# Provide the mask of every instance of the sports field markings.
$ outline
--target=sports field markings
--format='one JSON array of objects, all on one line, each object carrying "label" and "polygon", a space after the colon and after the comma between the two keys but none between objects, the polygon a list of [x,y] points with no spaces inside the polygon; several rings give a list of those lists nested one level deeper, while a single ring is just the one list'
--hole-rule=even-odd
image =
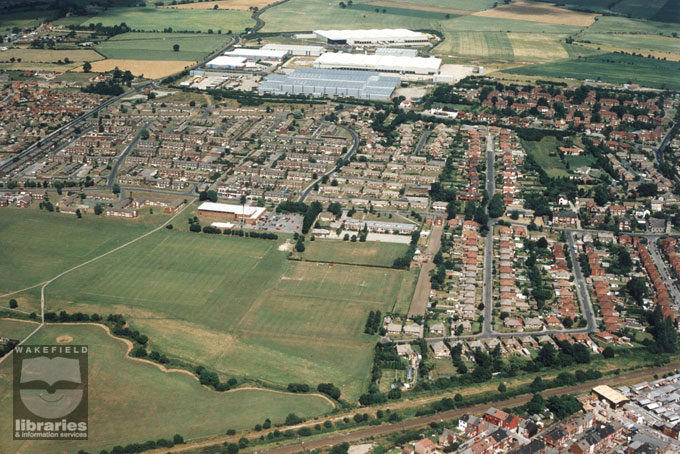
[{"label": "sports field markings", "polygon": [[[148,232],[96,257],[88,260],[78,265],[72,267],[62,272],[51,279],[29,288],[34,288],[41,285],[41,323],[27,337],[20,341],[18,345],[22,345],[26,342],[45,325],[45,288],[51,283],[63,276],[69,273],[98,260],[128,246],[160,230],[169,224],[195,202],[194,198],[179,211],[162,224]],[[7,358],[11,356],[12,350],[8,354],[0,358],[0,364]]]}]

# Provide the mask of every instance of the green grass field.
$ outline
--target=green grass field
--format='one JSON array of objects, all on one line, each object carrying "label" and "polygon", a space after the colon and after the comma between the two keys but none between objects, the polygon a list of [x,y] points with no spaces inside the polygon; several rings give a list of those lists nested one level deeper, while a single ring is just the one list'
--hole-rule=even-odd
[{"label": "green grass field", "polygon": [[377,6],[358,3],[353,5],[349,8],[353,10],[373,12],[379,12],[380,14],[391,15],[396,15],[438,20],[445,20],[457,16],[454,14],[432,11],[396,7],[392,6]]},{"label": "green grass field", "polygon": [[[295,395],[264,390],[247,390],[218,393],[204,388],[193,378],[182,373],[169,373],[162,371],[154,365],[125,358],[126,346],[122,341],[109,337],[105,330],[97,326],[79,325],[48,325],[39,331],[29,342],[33,344],[53,344],[58,336],[71,336],[75,345],[89,345],[89,441],[60,442],[46,441],[12,441],[11,431],[2,431],[0,442],[4,452],[22,452],[34,454],[74,453],[81,449],[98,453],[102,448],[110,451],[114,446],[160,438],[171,438],[176,432],[188,439],[224,434],[227,429],[249,429],[269,416],[274,424],[282,424],[288,412],[307,417],[323,414],[333,409],[330,403],[321,397],[310,395]],[[10,428],[12,415],[11,361],[4,361],[0,366],[0,424]]]},{"label": "green grass field", "polygon": [[0,13],[0,30],[7,31],[5,30],[10,30],[14,27],[22,28],[27,27],[33,27],[57,17],[56,11],[52,10],[36,10],[34,11],[26,12],[6,13],[4,12]]},{"label": "green grass field", "polygon": [[[142,217],[132,221],[89,216],[78,219],[74,216],[40,211],[36,205],[28,209],[8,208],[0,209],[0,248],[3,258],[0,268],[0,294],[17,290],[37,284],[58,274],[63,270],[101,254],[150,230],[153,226],[161,224],[169,216],[161,214]],[[24,238],[27,231],[31,233],[29,242]]]},{"label": "green grass field", "polygon": [[577,79],[599,79],[606,82],[617,83],[635,83],[653,88],[680,89],[680,62],[653,60],[645,58],[610,53],[597,56],[587,57],[582,59],[527,66],[505,70],[504,73],[544,77],[572,78]]},{"label": "green grass field", "polygon": [[550,177],[560,177],[569,175],[564,164],[557,153],[557,147],[562,145],[554,136],[546,136],[540,141],[522,141],[523,146],[529,155],[531,155],[535,160],[546,172]]},{"label": "green grass field", "polygon": [[377,242],[367,242],[363,243],[329,239],[317,239],[313,242],[307,242],[305,251],[302,255],[303,259],[312,261],[366,265],[373,265],[390,267],[396,258],[403,256],[409,246],[404,244]]},{"label": "green grass field", "polygon": [[[452,9],[457,9],[471,11],[479,11],[492,8],[495,2],[494,0],[479,0],[472,2],[468,0],[446,0],[446,2],[442,2],[441,0],[392,0],[396,3],[407,3],[427,6],[444,7]],[[371,0],[360,0],[364,3]]]},{"label": "green grass field", "polygon": [[38,322],[30,322],[21,320],[7,319],[0,319],[0,337],[4,337],[16,340],[22,340],[38,326]]},{"label": "green grass field", "polygon": [[[222,35],[154,33],[137,33],[133,32],[116,36],[96,46],[96,50],[109,59],[169,60],[192,61],[199,61],[211,53],[225,46],[230,40],[229,35]],[[175,52],[172,47],[176,44],[180,46],[179,51]]]},{"label": "green grass field", "polygon": [[176,31],[196,31],[207,32],[210,28],[216,33],[220,31],[225,34],[229,29],[235,33],[240,32],[254,24],[248,11],[219,10],[186,10],[159,8],[111,8],[89,20],[84,25],[101,22],[104,26],[112,26],[124,22],[130,27],[136,30],[151,31],[161,31],[169,27]]},{"label": "green grass field", "polygon": [[603,16],[598,18],[592,25],[585,30],[586,33],[630,33],[657,34],[671,35],[672,32],[680,30],[680,24],[655,22],[636,18],[628,18],[612,16]]},{"label": "green grass field", "polygon": [[356,399],[368,384],[373,338],[362,333],[369,310],[389,311],[394,306],[401,292],[409,292],[412,284],[405,271],[337,265],[332,267],[306,262],[288,262],[286,252],[278,251],[278,242],[163,230],[56,281],[46,289],[48,310],[60,310],[126,314],[135,326],[149,335],[153,346],[170,355],[209,366],[226,376],[248,377],[284,385],[290,382],[305,382],[313,385],[330,381],[340,386],[348,399]]},{"label": "green grass field", "polygon": [[578,38],[579,40],[588,41],[596,45],[609,46],[627,50],[626,51],[646,54],[654,51],[667,53],[680,54],[680,39],[669,37],[662,37],[657,35],[605,34],[584,34]]},{"label": "green grass field", "polygon": [[393,14],[376,13],[374,9],[368,11],[360,9],[348,8],[340,8],[336,2],[330,4],[323,0],[291,0],[272,8],[263,13],[261,17],[266,22],[262,32],[309,31],[320,29],[395,28],[401,28],[420,29],[431,28],[435,25],[433,20],[426,18]]}]

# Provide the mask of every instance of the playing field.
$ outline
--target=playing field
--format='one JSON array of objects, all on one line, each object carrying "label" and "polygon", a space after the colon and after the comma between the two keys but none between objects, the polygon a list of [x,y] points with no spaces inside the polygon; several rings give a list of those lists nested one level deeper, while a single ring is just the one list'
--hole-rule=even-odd
[{"label": "playing field", "polygon": [[[119,220],[94,216],[88,216],[78,219],[74,216],[41,211],[35,206],[27,209],[11,208],[0,209],[0,249],[2,253],[2,261],[0,265],[0,295],[37,284],[58,274],[62,271],[114,248],[150,230],[153,225],[159,225],[168,217],[160,213],[134,220]],[[30,240],[26,236],[26,232],[30,232]]]},{"label": "playing field", "polygon": [[163,230],[56,281],[46,289],[48,310],[60,310],[126,314],[137,328],[148,334],[154,347],[173,356],[206,365],[227,376],[246,376],[285,385],[290,382],[303,382],[315,385],[321,382],[332,382],[340,386],[347,398],[355,400],[368,384],[373,338],[362,333],[369,310],[387,311],[393,307],[400,292],[409,292],[410,280],[404,281],[405,271],[340,265],[332,266],[306,262],[288,262],[286,252],[278,251],[278,242],[253,239]]},{"label": "playing field", "polygon": [[680,68],[680,62],[653,60],[646,58],[615,54],[609,54],[587,57],[578,60],[562,61],[538,65],[534,65],[510,69],[503,71],[512,74],[521,74],[530,76],[570,78],[579,79],[589,78],[615,83],[635,83],[654,88],[680,89],[680,79],[678,75]]},{"label": "playing field", "polygon": [[[316,416],[330,411],[332,407],[328,401],[316,395],[298,395],[262,390],[247,390],[218,393],[204,388],[192,377],[182,373],[166,373],[154,365],[126,358],[127,347],[122,341],[111,338],[102,327],[89,325],[49,325],[41,329],[30,341],[31,344],[53,344],[59,338],[71,337],[73,345],[87,345],[89,350],[89,442],[59,442],[58,447],[54,441],[12,441],[11,431],[4,430],[0,436],[0,444],[9,452],[21,452],[35,454],[74,453],[82,448],[94,453],[106,448],[110,452],[114,446],[172,437],[176,432],[188,439],[223,434],[229,429],[248,429],[268,417],[276,424],[284,421],[287,414],[292,412],[300,416]],[[0,366],[0,424],[10,428],[12,415],[11,361],[4,361]]]},{"label": "playing field", "polygon": [[522,144],[527,152],[545,171],[550,177],[563,177],[569,175],[564,164],[557,153],[557,147],[562,145],[554,136],[546,136],[540,141],[522,141]]},{"label": "playing field", "polygon": [[[137,33],[133,32],[118,35],[96,46],[96,50],[107,58],[125,60],[145,60],[198,61],[215,51],[226,46],[232,39],[227,35],[220,35],[164,33]],[[179,45],[179,51],[174,51],[173,45]]]},{"label": "playing field", "polygon": [[207,32],[212,29],[216,33],[220,31],[225,34],[229,29],[235,33],[240,32],[254,24],[248,11],[218,10],[183,10],[164,8],[111,8],[96,16],[83,25],[100,22],[106,26],[112,26],[124,22],[130,27],[136,30],[149,31],[162,31],[167,28],[172,28],[175,32],[188,31],[196,31]]},{"label": "playing field", "polygon": [[405,244],[374,242],[356,242],[328,239],[317,239],[312,242],[307,242],[306,250],[302,255],[303,259],[307,260],[334,263],[339,263],[367,265],[373,265],[390,267],[396,258],[403,256],[409,246]]},{"label": "playing field", "polygon": [[38,322],[33,322],[11,319],[0,319],[0,337],[16,340],[22,340],[38,326]]}]

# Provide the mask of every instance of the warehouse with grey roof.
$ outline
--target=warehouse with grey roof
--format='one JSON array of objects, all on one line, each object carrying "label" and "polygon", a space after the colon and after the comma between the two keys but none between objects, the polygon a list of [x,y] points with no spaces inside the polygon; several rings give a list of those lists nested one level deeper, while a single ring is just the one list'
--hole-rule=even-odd
[{"label": "warehouse with grey roof", "polygon": [[266,77],[258,89],[260,94],[269,93],[279,95],[310,95],[316,97],[332,96],[351,97],[362,99],[388,101],[400,81],[399,77],[384,76],[377,72],[363,71],[318,69],[300,68],[287,75],[279,74],[272,74]]}]

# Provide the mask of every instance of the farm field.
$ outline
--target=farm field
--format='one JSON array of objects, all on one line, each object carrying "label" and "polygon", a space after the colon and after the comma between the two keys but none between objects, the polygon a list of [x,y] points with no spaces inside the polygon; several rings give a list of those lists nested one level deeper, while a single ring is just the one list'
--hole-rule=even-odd
[{"label": "farm field", "polygon": [[[440,0],[390,0],[390,3],[401,4],[408,5],[409,8],[414,8],[419,5],[425,8],[429,7],[438,9],[443,8],[455,10],[467,11],[471,12],[478,11],[493,7],[495,1],[491,0],[480,0],[472,2],[465,0],[447,0],[445,3]],[[379,0],[373,0],[362,3],[372,3]]]},{"label": "farm field", "polygon": [[662,34],[666,36],[670,36],[674,32],[680,31],[680,24],[666,23],[656,22],[638,19],[610,16],[602,16],[592,25],[585,30],[584,33],[620,33],[624,32],[629,34],[638,33],[654,35]]},{"label": "farm field", "polygon": [[55,10],[37,10],[35,11],[26,12],[6,13],[4,12],[0,13],[0,30],[7,31],[14,27],[20,27],[18,28],[36,26],[48,20],[55,18],[57,14]]},{"label": "farm field", "polygon": [[[155,33],[138,33],[132,32],[116,36],[96,46],[96,50],[107,58],[125,60],[160,60],[183,61],[199,61],[211,53],[227,45],[230,40],[229,36],[222,35]],[[180,46],[179,51],[175,52],[172,47],[176,44]]]},{"label": "farm field", "polygon": [[288,262],[286,253],[278,250],[278,242],[227,236],[199,235],[193,233],[162,230],[85,268],[57,280],[46,289],[48,310],[80,311],[125,314],[134,326],[149,335],[152,345],[169,355],[208,366],[225,376],[249,377],[279,384],[301,382],[315,385],[321,382],[332,382],[339,386],[348,399],[357,399],[368,383],[374,338],[362,334],[369,310],[387,311],[393,307],[400,292],[409,291],[401,285],[406,271],[338,265],[332,267],[306,262]]},{"label": "farm field", "polygon": [[[263,390],[241,390],[219,393],[203,388],[195,378],[183,373],[163,371],[154,365],[124,357],[127,350],[126,344],[109,336],[102,327],[91,325],[46,325],[29,342],[33,344],[53,344],[59,336],[70,336],[73,345],[89,345],[89,409],[90,441],[60,441],[58,449],[52,441],[12,441],[10,431],[3,431],[0,444],[14,452],[41,454],[76,452],[81,448],[95,453],[103,449],[111,450],[114,446],[160,438],[170,438],[179,432],[186,440],[223,433],[228,429],[249,429],[269,416],[273,423],[282,423],[289,412],[308,417],[326,413],[332,409],[331,403],[318,395],[299,395]],[[4,361],[0,366],[0,424],[10,425],[12,412],[11,361]]]},{"label": "farm field", "polygon": [[[35,206],[27,209],[7,208],[0,210],[0,248],[3,252],[3,260],[0,266],[0,293],[10,292],[34,285],[53,277],[65,269],[79,264],[141,235],[167,219],[167,215],[159,214],[142,217],[135,221],[116,220],[108,218],[89,216],[78,219],[74,216],[39,211]],[[22,240],[27,230],[31,232],[31,241]]]},{"label": "farm field", "polygon": [[594,14],[572,11],[547,4],[531,3],[521,1],[475,13],[476,16],[529,21],[557,24],[579,26],[590,26],[594,21],[596,16]]},{"label": "farm field", "polygon": [[534,159],[546,172],[550,177],[561,177],[569,175],[564,164],[557,153],[557,147],[562,145],[554,136],[546,136],[540,141],[522,141],[523,146],[529,155],[531,155]]},{"label": "farm field", "polygon": [[589,41],[589,46],[605,47],[612,49],[622,49],[630,52],[641,53],[644,55],[651,53],[669,54],[680,60],[680,39],[676,38],[650,35],[628,34],[585,34],[578,37],[578,41]]},{"label": "farm field", "polygon": [[[104,72],[111,71],[117,68],[124,71],[129,70],[134,75],[139,77],[143,76],[148,79],[159,79],[181,71],[190,66],[192,62],[182,60],[178,61],[172,60],[147,60],[125,59],[106,59],[92,63],[92,72]],[[82,71],[82,67],[76,70]]]},{"label": "farm field", "polygon": [[103,56],[93,50],[86,49],[80,50],[56,50],[34,49],[10,49],[0,54],[0,60],[7,61],[13,58],[20,58],[23,63],[56,63],[60,60],[63,61],[67,58],[72,62],[80,62],[101,60]]},{"label": "farm field", "polygon": [[311,31],[316,29],[389,28],[402,28],[419,29],[432,28],[434,21],[426,18],[405,16],[398,14],[392,14],[376,13],[373,7],[369,10],[349,8],[340,8],[336,2],[330,4],[323,0],[291,0],[287,2],[276,6],[264,12],[261,17],[266,22],[262,32]]},{"label": "farm field", "polygon": [[534,60],[538,59],[543,60],[556,60],[569,57],[569,55],[563,44],[558,41],[559,35],[550,35],[534,33],[508,33],[507,37],[511,45],[515,59],[522,60]]},{"label": "farm field", "polygon": [[182,10],[163,8],[144,8],[111,8],[87,21],[83,25],[100,22],[105,26],[112,26],[124,22],[130,27],[136,30],[149,31],[161,31],[169,27],[176,31],[194,31],[207,32],[212,29],[216,34],[220,31],[225,34],[229,29],[235,33],[240,32],[254,24],[248,11],[206,10]]},{"label": "farm field", "polygon": [[307,242],[305,251],[302,255],[303,259],[313,261],[365,265],[372,265],[390,267],[396,258],[403,256],[409,246],[405,244],[374,242],[353,242],[329,239],[317,239],[312,242]]},{"label": "farm field", "polygon": [[217,4],[218,9],[239,10],[243,10],[248,11],[250,7],[256,7],[260,9],[270,4],[275,2],[275,0],[219,0],[215,1],[208,1],[197,3],[189,3],[173,5],[166,5],[165,8],[198,10],[213,10]]},{"label": "farm field", "polygon": [[588,57],[577,60],[568,60],[538,65],[534,65],[504,70],[505,73],[532,76],[582,79],[587,78],[600,80],[613,83],[636,83],[654,88],[680,89],[680,79],[676,76],[680,70],[680,63],[671,61],[663,61],[625,55],[609,54]]}]

